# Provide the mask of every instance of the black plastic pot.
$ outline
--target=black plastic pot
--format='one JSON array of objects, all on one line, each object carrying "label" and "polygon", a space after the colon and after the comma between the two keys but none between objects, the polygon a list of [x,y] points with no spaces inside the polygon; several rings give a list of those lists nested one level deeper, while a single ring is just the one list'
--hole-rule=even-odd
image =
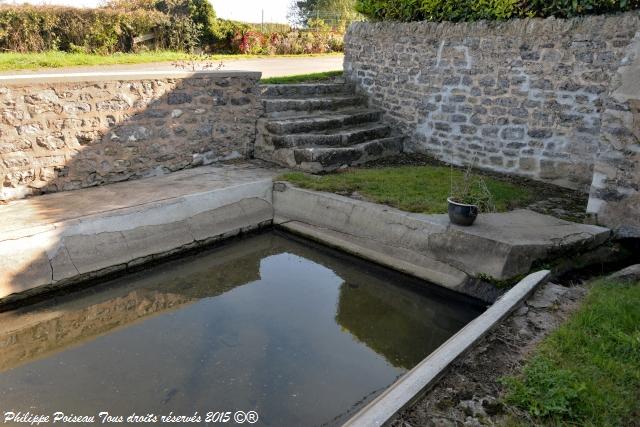
[{"label": "black plastic pot", "polygon": [[478,206],[460,203],[454,201],[450,198],[448,198],[448,212],[451,223],[458,225],[465,226],[469,226],[473,224],[478,214]]}]

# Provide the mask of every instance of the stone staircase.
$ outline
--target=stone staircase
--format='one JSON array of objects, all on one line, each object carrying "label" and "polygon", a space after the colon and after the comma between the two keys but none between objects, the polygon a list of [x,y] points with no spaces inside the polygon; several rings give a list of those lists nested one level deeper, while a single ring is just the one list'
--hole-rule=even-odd
[{"label": "stone staircase", "polygon": [[369,108],[364,97],[357,95],[352,85],[341,82],[331,83],[272,85],[262,85],[261,90],[264,115],[258,122],[258,130],[254,154],[256,158],[276,163],[287,167],[314,173],[331,171],[343,167],[361,164],[374,160],[402,152],[403,137],[395,133],[390,126],[382,122],[382,111]]}]

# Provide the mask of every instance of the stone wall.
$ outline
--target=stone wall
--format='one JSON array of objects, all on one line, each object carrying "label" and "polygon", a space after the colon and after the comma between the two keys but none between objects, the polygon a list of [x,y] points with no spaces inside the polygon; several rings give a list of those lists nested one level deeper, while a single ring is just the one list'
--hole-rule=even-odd
[{"label": "stone wall", "polygon": [[262,113],[258,88],[260,73],[234,72],[149,72],[145,73],[81,74],[58,77],[34,76],[0,76],[0,200],[16,199],[32,194],[69,190],[167,173],[190,167],[246,157],[252,154],[257,119]]},{"label": "stone wall", "polygon": [[[409,137],[405,149],[409,151],[425,152],[445,161],[463,165],[477,160],[477,166],[497,171],[513,173],[588,192],[592,180],[594,164],[601,147],[601,132],[610,83],[640,25],[638,12],[619,15],[590,17],[571,20],[531,19],[486,23],[358,23],[350,26],[345,42],[345,72],[370,98],[371,104],[384,109],[386,118],[402,128]],[[613,135],[619,132],[611,121]]]},{"label": "stone wall", "polygon": [[588,207],[588,211],[596,214],[599,221],[615,229],[619,236],[640,238],[640,32],[638,32],[628,49],[621,66],[611,82],[602,117],[602,144],[595,168]]}]

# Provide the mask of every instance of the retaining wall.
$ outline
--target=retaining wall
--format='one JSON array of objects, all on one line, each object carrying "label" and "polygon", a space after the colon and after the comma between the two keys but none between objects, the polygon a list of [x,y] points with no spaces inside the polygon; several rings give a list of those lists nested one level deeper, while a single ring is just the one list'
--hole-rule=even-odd
[{"label": "retaining wall", "polygon": [[13,76],[0,76],[0,200],[16,199],[27,195],[77,189],[167,173],[186,168],[249,156],[252,154],[257,119],[262,113],[258,88],[259,72],[190,72],[162,72]]},{"label": "retaining wall", "polygon": [[[403,129],[410,136],[405,150],[428,153],[447,162],[466,164],[478,157],[478,166],[496,171],[512,173],[587,191],[592,183],[594,165],[601,150],[603,128],[615,139],[620,135],[629,135],[628,105],[610,101],[612,80],[629,53],[632,40],[640,29],[640,15],[635,12],[620,15],[587,17],[573,20],[537,19],[471,23],[358,23],[351,25],[345,39],[345,74],[363,92],[370,96],[370,103],[384,109],[387,118]],[[626,122],[603,117],[604,112],[624,115]],[[640,73],[636,67],[636,79]]]}]

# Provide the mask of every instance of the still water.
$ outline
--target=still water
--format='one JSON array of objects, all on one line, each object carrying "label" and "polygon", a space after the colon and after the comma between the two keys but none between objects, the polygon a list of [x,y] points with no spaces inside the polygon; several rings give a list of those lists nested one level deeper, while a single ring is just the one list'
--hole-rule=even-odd
[{"label": "still water", "polygon": [[103,410],[113,414],[198,415],[219,411],[257,411],[259,419],[255,425],[278,426],[337,425],[347,419],[481,312],[479,305],[403,275],[314,244],[272,231],[80,291],[59,296],[47,301],[0,314],[0,416],[7,411],[46,414],[62,411],[66,414],[95,415]]}]

